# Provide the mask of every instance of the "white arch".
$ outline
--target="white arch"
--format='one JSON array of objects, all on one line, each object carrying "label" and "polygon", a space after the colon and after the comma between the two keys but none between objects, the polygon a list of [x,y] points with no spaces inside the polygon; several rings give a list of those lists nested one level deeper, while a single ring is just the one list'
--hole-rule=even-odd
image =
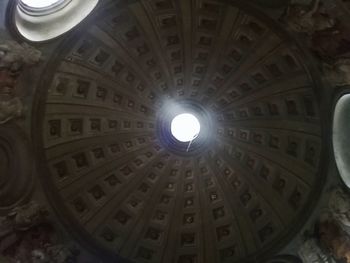
[{"label": "white arch", "polygon": [[338,169],[342,179],[347,186],[350,187],[350,94],[346,94],[339,99],[337,103],[334,111],[333,124],[333,130],[332,135],[334,151],[335,158]]},{"label": "white arch", "polygon": [[[99,0],[83,0],[63,1],[61,9],[54,4],[60,3],[56,0],[50,0],[45,4],[43,0],[21,0],[18,4],[15,10],[15,21],[18,32],[25,38],[33,42],[41,42],[55,38],[65,33],[73,28],[89,15],[96,6]],[[33,9],[29,12],[26,12],[20,4]],[[44,7],[46,12],[41,11]],[[50,6],[52,7],[52,12],[50,12]],[[48,3],[52,4],[48,5]]]}]

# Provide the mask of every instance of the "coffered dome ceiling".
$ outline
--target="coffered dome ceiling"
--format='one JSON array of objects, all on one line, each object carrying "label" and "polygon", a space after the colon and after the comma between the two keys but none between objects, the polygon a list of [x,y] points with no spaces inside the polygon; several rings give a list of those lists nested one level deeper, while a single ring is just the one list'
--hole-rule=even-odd
[{"label": "coffered dome ceiling", "polygon": [[[300,227],[318,195],[323,180],[319,169],[322,147],[321,138],[322,134],[317,99],[314,93],[317,89],[310,65],[304,63],[306,55],[274,23],[240,1],[182,0],[142,0],[126,4],[108,4],[99,8],[92,21],[64,42],[50,62],[42,82],[43,93],[38,99],[38,121],[42,128],[37,140],[42,159],[43,182],[59,214],[75,235],[100,248],[99,252],[137,262],[198,262],[238,262],[261,259],[287,244]],[[190,145],[178,142],[170,134],[170,121],[177,113],[190,112],[199,117],[202,127],[200,135]]]}]

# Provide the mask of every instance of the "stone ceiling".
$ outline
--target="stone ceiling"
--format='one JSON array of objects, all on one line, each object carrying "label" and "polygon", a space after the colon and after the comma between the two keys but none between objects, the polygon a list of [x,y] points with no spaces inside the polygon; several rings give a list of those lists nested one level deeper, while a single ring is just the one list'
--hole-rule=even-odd
[{"label": "stone ceiling", "polygon": [[[187,0],[143,0],[122,4],[109,4],[100,8],[93,18],[63,43],[52,58],[42,79],[36,116],[42,131],[36,131],[36,143],[42,159],[42,179],[58,213],[76,236],[95,246],[108,257],[140,262],[190,263],[239,262],[264,258],[288,243],[304,221],[319,193],[322,177],[319,171],[323,137],[316,90],[319,83],[305,53],[275,23],[241,1]],[[205,122],[206,134],[187,151],[181,143],[167,139],[167,121],[174,112],[169,105],[177,105],[200,115]]]}]

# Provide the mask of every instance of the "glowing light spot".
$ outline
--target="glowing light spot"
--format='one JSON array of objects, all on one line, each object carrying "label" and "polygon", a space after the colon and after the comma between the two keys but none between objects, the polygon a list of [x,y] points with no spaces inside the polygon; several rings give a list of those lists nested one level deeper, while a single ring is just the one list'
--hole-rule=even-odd
[{"label": "glowing light spot", "polygon": [[22,3],[30,7],[35,8],[42,8],[49,7],[57,3],[63,1],[61,0],[21,0]]},{"label": "glowing light spot", "polygon": [[197,118],[193,115],[188,113],[178,115],[172,120],[171,125],[171,132],[174,137],[179,141],[184,142],[188,142],[193,140],[197,138],[200,132],[200,124]]}]

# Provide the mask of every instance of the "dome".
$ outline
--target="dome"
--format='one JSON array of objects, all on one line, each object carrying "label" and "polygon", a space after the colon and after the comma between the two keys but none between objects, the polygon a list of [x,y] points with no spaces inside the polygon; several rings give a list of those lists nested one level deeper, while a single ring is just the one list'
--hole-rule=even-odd
[{"label": "dome", "polygon": [[[37,98],[34,127],[42,127],[33,131],[37,149],[41,157],[42,181],[57,213],[77,238],[98,249],[98,253],[115,262],[174,262],[178,263],[233,262],[266,258],[287,244],[300,229],[318,197],[323,176],[320,170],[323,134],[321,124],[317,93],[319,82],[312,65],[308,61],[308,54],[273,21],[242,1],[197,0],[193,1],[150,0],[111,3],[107,2],[96,11],[93,23],[89,23],[64,40],[47,66]],[[200,133],[190,142],[176,140],[171,133],[171,123],[175,116],[185,113],[193,114],[200,124]]]}]

